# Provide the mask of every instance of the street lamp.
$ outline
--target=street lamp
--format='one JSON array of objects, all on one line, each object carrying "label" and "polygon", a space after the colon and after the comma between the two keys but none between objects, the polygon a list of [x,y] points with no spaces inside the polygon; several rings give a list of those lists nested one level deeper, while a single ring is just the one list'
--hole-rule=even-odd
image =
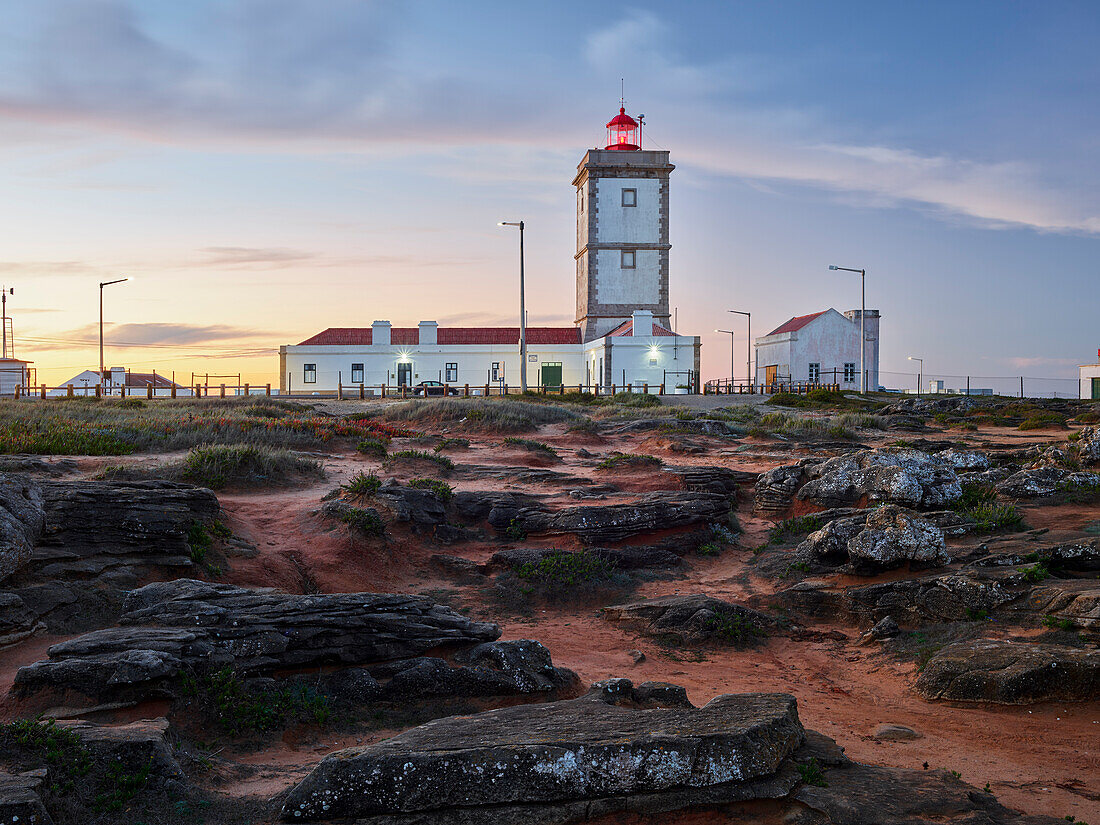
[{"label": "street lamp", "polygon": [[919,362],[919,367],[917,387],[917,393],[919,394],[922,383],[923,375],[923,359],[918,357],[911,356],[907,356],[907,359],[911,361],[915,361]]},{"label": "street lamp", "polygon": [[105,286],[123,282],[129,280],[129,278],[122,278],[114,280],[99,283],[99,351],[100,371],[101,385],[105,379],[104,353],[103,310],[103,290]]},{"label": "street lamp", "polygon": [[731,377],[730,382],[732,386],[734,379],[734,363],[735,359],[734,350],[734,332],[730,330],[715,329],[715,333],[728,334],[731,336]]},{"label": "street lamp", "polygon": [[861,291],[860,342],[860,394],[866,393],[866,375],[865,352],[866,347],[865,330],[865,269],[859,269],[835,266],[830,264],[829,269],[835,271],[842,271],[859,273],[861,277]]},{"label": "street lamp", "polygon": [[524,231],[525,221],[512,222],[502,221],[497,225],[519,227],[519,248],[520,256],[519,279],[520,314],[520,355],[521,361],[520,370],[521,392],[526,393],[527,389],[527,359],[526,336],[526,318],[524,288]]},{"label": "street lamp", "polygon": [[743,311],[733,310],[726,310],[734,314],[740,314],[746,316],[748,324],[747,331],[746,353],[747,355],[746,367],[747,371],[747,379],[748,383],[755,383],[755,376],[752,370],[751,357],[752,350],[751,327],[751,313]]}]

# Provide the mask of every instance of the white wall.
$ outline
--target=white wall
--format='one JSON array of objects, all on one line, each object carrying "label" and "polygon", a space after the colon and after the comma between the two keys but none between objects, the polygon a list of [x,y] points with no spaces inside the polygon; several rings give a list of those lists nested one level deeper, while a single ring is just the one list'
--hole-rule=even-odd
[{"label": "white wall", "polygon": [[597,274],[596,297],[599,302],[609,304],[650,305],[658,303],[660,299],[660,252],[652,250],[635,250],[635,269],[622,269],[621,249],[599,249],[597,253]]},{"label": "white wall", "polygon": [[[654,179],[600,177],[597,190],[598,243],[660,243],[660,181]],[[637,205],[633,207],[622,207],[622,191],[625,187],[637,190]]]},{"label": "white wall", "polygon": [[1100,378],[1100,363],[1093,365],[1083,365],[1079,367],[1080,381],[1080,393],[1079,397],[1082,399],[1092,399],[1092,378]]},{"label": "white wall", "polygon": [[[809,364],[817,362],[820,366],[820,382],[832,383],[835,368],[837,381],[845,389],[859,389],[860,350],[858,318],[853,322],[834,310],[830,310],[794,332],[758,338],[756,342],[757,382],[764,382],[768,365],[778,365],[779,375],[790,375],[793,382],[805,382],[809,380]],[[878,386],[878,319],[869,318],[867,323],[866,368],[868,373],[867,388],[874,391]],[[854,380],[845,383],[843,379],[845,363],[854,364]]]}]

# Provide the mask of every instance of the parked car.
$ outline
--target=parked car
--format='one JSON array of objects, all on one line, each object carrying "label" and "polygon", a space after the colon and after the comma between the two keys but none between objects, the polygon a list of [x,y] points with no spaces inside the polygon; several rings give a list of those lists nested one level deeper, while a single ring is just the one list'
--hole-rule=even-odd
[{"label": "parked car", "polygon": [[453,396],[458,394],[457,388],[449,387],[438,381],[432,381],[423,381],[414,386],[413,390],[413,394],[418,396],[447,395]]}]

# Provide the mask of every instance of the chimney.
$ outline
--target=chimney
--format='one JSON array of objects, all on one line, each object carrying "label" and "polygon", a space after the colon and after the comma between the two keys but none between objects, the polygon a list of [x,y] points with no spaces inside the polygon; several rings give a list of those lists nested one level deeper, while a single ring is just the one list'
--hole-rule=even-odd
[{"label": "chimney", "polygon": [[124,367],[110,367],[109,372],[110,376],[109,380],[113,385],[118,386],[125,384],[126,378],[126,371]]},{"label": "chimney", "polygon": [[651,337],[653,334],[653,312],[646,310],[635,310],[632,314],[632,337]]},{"label": "chimney", "polygon": [[419,332],[419,345],[436,345],[438,342],[437,329],[438,331],[438,323],[434,321],[423,321],[418,324]]},{"label": "chimney", "polygon": [[372,324],[372,345],[390,345],[391,341],[391,324],[387,321],[374,321]]}]

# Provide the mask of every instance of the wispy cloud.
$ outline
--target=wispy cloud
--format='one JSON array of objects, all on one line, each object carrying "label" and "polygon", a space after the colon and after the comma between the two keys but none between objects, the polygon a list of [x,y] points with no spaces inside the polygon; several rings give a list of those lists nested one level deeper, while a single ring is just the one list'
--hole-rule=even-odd
[{"label": "wispy cloud", "polygon": [[295,265],[317,257],[317,253],[294,249],[238,247],[208,247],[202,250],[205,257],[199,262],[199,266],[238,267],[270,267],[279,268]]},{"label": "wispy cloud", "polygon": [[[257,340],[276,341],[280,333],[222,324],[202,325],[150,322],[141,323],[109,324],[105,326],[105,333],[112,346],[171,347],[191,348],[206,345],[223,348],[228,344],[240,342],[247,346],[254,346]],[[33,342],[36,350],[54,350],[79,349],[98,344],[99,327],[95,323],[47,335],[36,336],[33,332],[27,339]]]}]

